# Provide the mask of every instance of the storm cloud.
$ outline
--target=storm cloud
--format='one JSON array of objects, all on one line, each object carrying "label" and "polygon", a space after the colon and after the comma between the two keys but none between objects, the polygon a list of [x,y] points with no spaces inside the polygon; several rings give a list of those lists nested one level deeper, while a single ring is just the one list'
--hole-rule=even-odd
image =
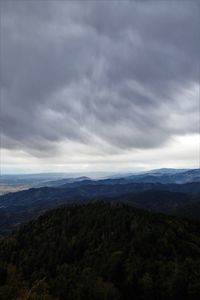
[{"label": "storm cloud", "polygon": [[198,133],[199,77],[200,29],[200,1],[194,1],[59,1],[30,1],[1,1],[1,123],[2,147],[9,150],[19,149],[38,157],[46,155],[52,157],[59,151],[59,146],[63,141],[67,145],[78,143],[90,148],[95,147],[102,153],[118,153],[132,149],[152,149],[161,147],[175,136]]}]

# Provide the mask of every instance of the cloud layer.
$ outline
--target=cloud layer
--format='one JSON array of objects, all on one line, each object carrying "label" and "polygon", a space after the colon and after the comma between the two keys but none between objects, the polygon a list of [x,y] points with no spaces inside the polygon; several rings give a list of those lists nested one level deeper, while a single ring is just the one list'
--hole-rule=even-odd
[{"label": "cloud layer", "polygon": [[9,150],[21,150],[36,157],[53,157],[63,151],[63,147],[73,149],[73,144],[82,145],[78,149],[84,153],[107,155],[114,153],[123,153],[132,149],[153,149],[161,147],[170,141],[175,136],[198,134],[199,77],[200,29],[200,5],[198,1],[150,1],[146,2],[122,1],[29,1],[1,1],[1,66],[2,70],[1,109],[2,147]]}]

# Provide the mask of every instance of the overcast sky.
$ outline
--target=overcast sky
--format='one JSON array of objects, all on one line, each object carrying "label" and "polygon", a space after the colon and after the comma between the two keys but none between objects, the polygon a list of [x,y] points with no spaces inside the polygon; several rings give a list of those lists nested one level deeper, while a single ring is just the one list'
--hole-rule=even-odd
[{"label": "overcast sky", "polygon": [[23,1],[9,1],[1,0],[1,7],[1,131],[1,172],[82,171],[131,171],[161,167],[199,167],[199,100],[200,44],[200,1],[119,1]]}]

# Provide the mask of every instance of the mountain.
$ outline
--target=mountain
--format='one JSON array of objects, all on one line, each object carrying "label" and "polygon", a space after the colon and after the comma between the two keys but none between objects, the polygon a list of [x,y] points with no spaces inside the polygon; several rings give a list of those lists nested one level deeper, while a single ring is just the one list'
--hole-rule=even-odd
[{"label": "mountain", "polygon": [[162,184],[171,183],[183,183],[200,182],[200,169],[170,169],[162,168],[164,169],[159,169],[136,173],[128,174],[118,174],[113,175],[101,173],[91,173],[92,179],[89,177],[84,175],[78,176],[78,174],[53,173],[39,174],[15,175],[2,175],[0,183],[0,194],[4,194],[9,192],[13,192],[30,188],[45,187],[59,187],[64,188],[71,187],[75,187],[83,185],[111,185],[133,183],[164,183]]},{"label": "mountain", "polygon": [[[169,213],[174,209],[176,214],[180,205],[185,205],[190,204],[192,196],[188,194],[197,194],[197,200],[193,201],[197,203],[200,193],[200,185],[198,180],[199,176],[199,169],[188,170],[162,169],[149,171],[148,173],[131,175],[119,178],[110,178],[97,180],[93,180],[86,176],[74,177],[65,178],[66,174],[38,174],[23,176],[4,176],[3,179],[4,184],[9,182],[9,178],[11,177],[11,182],[18,184],[27,183],[38,187],[23,190],[18,192],[8,193],[0,196],[0,233],[4,233],[38,216],[47,210],[63,204],[78,204],[83,203],[97,199],[114,198],[118,199],[124,195],[124,201],[134,206],[154,211]],[[56,180],[44,180],[53,178]],[[183,181],[188,183],[179,184]],[[190,182],[192,179],[197,182]]]},{"label": "mountain", "polygon": [[[119,200],[115,198],[115,201],[126,203],[135,207],[141,208],[150,211],[155,212],[170,213],[180,206],[189,204],[193,199],[194,202],[194,197],[187,195],[189,194],[175,192],[163,191],[149,190],[144,192],[127,194],[120,196],[119,195]],[[200,200],[200,195],[198,195],[198,199]]]},{"label": "mountain", "polygon": [[62,184],[78,181],[91,179],[89,177],[85,176],[78,176],[78,174],[68,173],[42,173],[40,174],[35,174],[3,175],[0,176],[0,195],[8,193],[27,189],[35,187],[54,186],[58,186]]},{"label": "mountain", "polygon": [[79,199],[83,199],[99,197],[114,197],[133,192],[139,192],[149,190],[154,190],[176,192],[186,193],[191,194],[200,193],[200,183],[174,184],[147,183],[142,183],[112,184],[108,183],[106,184],[102,184],[102,181],[92,181],[92,183],[87,183],[83,185],[77,186],[69,185],[68,188],[55,188],[51,187],[33,188],[26,190],[21,191],[0,196],[0,208],[19,207],[29,205],[42,205],[49,201],[59,200],[64,199],[68,200]]},{"label": "mountain", "polygon": [[160,169],[156,170],[150,171],[144,174],[134,175],[133,175],[126,177],[126,180],[133,182],[154,183],[164,183],[162,184],[171,183],[177,183],[177,184],[181,183],[186,183],[199,182],[200,184],[200,169],[187,170],[187,171],[183,170],[163,169]]},{"label": "mountain", "polygon": [[145,172],[147,174],[153,174],[157,173],[162,174],[174,174],[183,173],[190,170],[191,169],[182,169],[166,168],[158,168],[160,169],[155,169]]},{"label": "mountain", "polygon": [[153,214],[113,202],[109,204],[99,203],[75,207],[61,208],[50,211],[36,220],[29,223],[14,233],[0,239],[0,299],[16,299],[79,300],[156,300],[173,300],[178,299],[197,300],[200,296],[200,226],[189,221],[158,214]]},{"label": "mountain", "polygon": [[83,181],[92,181],[89,177],[85,176],[80,176],[82,177],[68,178],[63,178],[58,180],[50,181],[45,181],[41,183],[33,185],[35,186],[33,187],[57,187],[71,184],[77,182],[79,183]]},{"label": "mountain", "polygon": [[82,185],[114,185],[118,184],[139,183],[153,183],[172,184],[176,184],[191,183],[196,182],[200,183],[200,169],[187,170],[185,171],[184,169],[180,170],[172,169],[160,169],[156,170],[153,170],[146,173],[130,175],[122,177],[114,178],[110,178],[99,180],[94,180],[88,179],[80,181],[82,182],[76,181],[72,182],[67,182],[62,185],[58,185],[62,188],[70,187],[74,187]]},{"label": "mountain", "polygon": [[166,184],[140,183],[118,184],[110,184],[100,185],[99,182],[92,182],[92,185],[86,185],[64,188],[57,188],[49,187],[37,188],[21,191],[20,192],[7,194],[0,197],[0,233],[9,231],[23,223],[38,216],[47,210],[63,204],[72,204],[74,205],[96,200],[108,199],[106,200],[111,202],[111,199],[122,200],[134,206],[150,210],[169,213],[180,205],[189,203],[194,194],[200,193],[200,186],[198,183],[178,184]]}]

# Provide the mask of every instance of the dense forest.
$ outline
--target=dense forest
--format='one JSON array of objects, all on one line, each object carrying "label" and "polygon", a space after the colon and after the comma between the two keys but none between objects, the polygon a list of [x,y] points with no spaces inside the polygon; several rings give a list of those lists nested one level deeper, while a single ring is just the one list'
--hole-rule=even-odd
[{"label": "dense forest", "polygon": [[155,300],[189,299],[194,300],[200,299],[200,225],[187,220],[160,214],[154,214],[119,203],[102,203],[101,202],[74,207],[62,207],[48,212],[36,220],[30,222],[11,234],[0,239],[0,299],[33,300],[136,300],[142,299]]}]

